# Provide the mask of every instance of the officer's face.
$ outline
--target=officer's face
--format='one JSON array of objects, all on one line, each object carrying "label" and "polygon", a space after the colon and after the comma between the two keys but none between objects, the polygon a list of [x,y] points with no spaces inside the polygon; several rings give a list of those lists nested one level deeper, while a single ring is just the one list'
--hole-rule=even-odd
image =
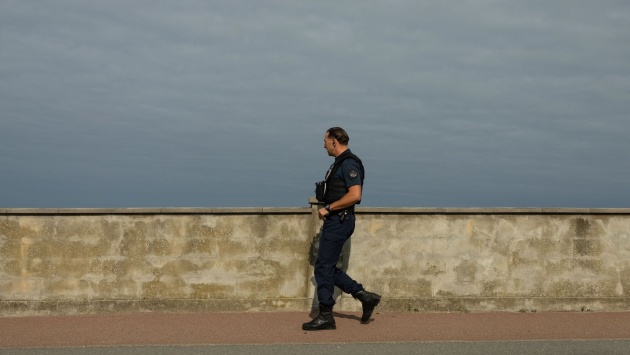
[{"label": "officer's face", "polygon": [[328,137],[328,133],[326,133],[324,139],[324,147],[326,150],[329,156],[334,156],[334,147],[335,143],[334,142],[334,138],[330,138]]}]

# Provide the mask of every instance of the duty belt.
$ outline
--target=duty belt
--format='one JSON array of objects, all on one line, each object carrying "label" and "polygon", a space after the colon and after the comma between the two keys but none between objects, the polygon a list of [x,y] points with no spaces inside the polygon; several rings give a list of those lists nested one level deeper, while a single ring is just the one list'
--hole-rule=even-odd
[{"label": "duty belt", "polygon": [[331,210],[330,215],[338,215],[344,213],[350,214],[354,214],[354,207],[350,207],[342,210],[338,210],[332,211]]},{"label": "duty belt", "polygon": [[340,220],[343,221],[347,219],[348,215],[353,214],[354,214],[354,207],[353,207],[342,210],[334,211],[330,213],[331,216],[335,215],[339,215],[340,216]]}]

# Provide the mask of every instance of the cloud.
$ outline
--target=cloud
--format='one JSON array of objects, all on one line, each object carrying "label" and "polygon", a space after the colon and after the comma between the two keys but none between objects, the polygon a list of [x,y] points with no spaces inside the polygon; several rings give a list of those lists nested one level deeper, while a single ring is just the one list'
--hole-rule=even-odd
[{"label": "cloud", "polygon": [[[102,1],[86,2],[67,0],[53,3],[9,1],[0,3],[0,78],[0,143],[3,186],[0,197],[6,207],[158,206],[268,206],[303,205],[330,162],[320,142],[327,127],[341,125],[349,130],[352,148],[368,165],[365,205],[403,206],[547,206],[572,205],[576,207],[623,206],[630,190],[622,177],[630,172],[625,160],[630,92],[629,6],[623,1],[531,1],[519,3],[494,0],[457,2],[367,1],[300,3],[279,1],[243,2]],[[76,186],[80,193],[68,194]]]}]

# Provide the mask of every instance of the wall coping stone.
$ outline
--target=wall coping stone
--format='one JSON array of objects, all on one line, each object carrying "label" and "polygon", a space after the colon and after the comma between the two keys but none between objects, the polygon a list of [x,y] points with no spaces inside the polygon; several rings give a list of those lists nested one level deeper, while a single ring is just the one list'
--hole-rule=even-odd
[{"label": "wall coping stone", "polygon": [[518,215],[530,214],[535,215],[564,214],[571,215],[591,215],[602,214],[625,215],[630,214],[630,208],[512,208],[508,207],[494,208],[422,208],[418,207],[398,208],[383,208],[376,207],[374,208],[357,208],[356,213],[377,214],[437,214],[454,215],[458,214],[471,215],[476,215],[480,214],[489,215],[499,214]]},{"label": "wall coping stone", "polygon": [[4,214],[9,215],[111,215],[156,215],[181,214],[185,215],[190,214],[235,214],[239,215],[246,214],[251,214],[255,215],[262,214],[311,214],[311,208],[301,207],[286,208],[282,207],[249,207],[227,208],[195,208],[179,207],[177,208],[12,208],[0,209],[0,215]]},{"label": "wall coping stone", "polygon": [[[312,214],[312,209],[308,207],[251,207],[217,208],[203,208],[177,207],[175,208],[0,208],[0,215],[159,215],[212,214],[227,215],[258,214]],[[426,215],[437,214],[454,215],[458,214],[469,215],[488,215],[497,214],[520,215],[528,214],[539,215],[559,214],[566,215],[630,215],[630,208],[509,208],[505,207],[499,208],[442,208],[420,207],[356,207],[356,214],[405,214]]]}]

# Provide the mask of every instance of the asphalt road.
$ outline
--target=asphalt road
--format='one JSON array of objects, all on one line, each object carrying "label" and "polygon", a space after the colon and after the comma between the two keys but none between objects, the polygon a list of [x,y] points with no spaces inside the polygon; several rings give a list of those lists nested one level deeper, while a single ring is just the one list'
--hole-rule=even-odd
[{"label": "asphalt road", "polygon": [[270,344],[248,345],[206,345],[184,346],[132,346],[44,348],[0,349],[0,354],[7,355],[143,355],[189,355],[214,354],[237,355],[243,354],[260,355],[329,354],[340,353],[346,355],[415,354],[491,355],[496,354],[543,354],[556,355],[569,354],[573,355],[582,354],[596,355],[601,354],[628,354],[630,350],[630,340],[563,340],[561,341],[503,341],[481,342],[463,342],[459,341],[445,342],[376,343],[304,344]]}]

